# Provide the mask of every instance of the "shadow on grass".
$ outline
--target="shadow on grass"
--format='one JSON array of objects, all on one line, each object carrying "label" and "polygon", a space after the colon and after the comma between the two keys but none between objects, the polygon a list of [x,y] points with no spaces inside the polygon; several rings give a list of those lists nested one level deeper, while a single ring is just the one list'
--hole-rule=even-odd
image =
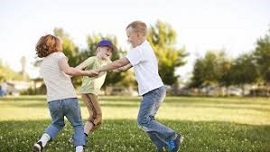
[{"label": "shadow on grass", "polygon": [[[246,151],[269,151],[270,147],[269,140],[270,142],[270,126],[263,126],[247,125],[224,122],[204,122],[182,121],[175,121],[161,120],[161,122],[169,126],[184,135],[185,139],[180,151],[191,152],[225,151],[235,152]],[[88,138],[87,148],[86,151],[97,152],[147,152],[154,152],[155,150],[153,145],[147,135],[137,127],[135,120],[104,120],[104,122],[100,129],[98,130]],[[36,121],[0,121],[0,151],[16,152],[20,151],[25,152],[31,151],[33,143],[37,140],[50,122],[49,120],[40,120]],[[65,127],[53,142],[49,143],[46,147],[46,152],[73,152],[74,150],[73,144],[68,142],[69,137],[71,136],[73,130],[69,123]]]}]

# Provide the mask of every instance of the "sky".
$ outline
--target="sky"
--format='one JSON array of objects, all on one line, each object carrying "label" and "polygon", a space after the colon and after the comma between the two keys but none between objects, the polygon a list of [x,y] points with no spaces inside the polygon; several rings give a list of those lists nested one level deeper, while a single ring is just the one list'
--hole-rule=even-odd
[{"label": "sky", "polygon": [[175,47],[180,49],[184,47],[189,56],[186,58],[187,64],[177,69],[177,73],[183,78],[187,78],[191,75],[192,69],[196,58],[201,57],[209,50],[225,50],[229,56],[236,57],[244,53],[249,52],[255,49],[257,39],[264,36],[270,28],[270,0],[166,0],[69,0],[0,0],[0,60],[5,64],[9,65],[14,71],[21,71],[21,59],[24,55],[27,61],[26,72],[33,78],[38,77],[38,68],[33,67],[32,64],[36,59],[35,48],[35,44],[42,35],[49,34],[53,34],[53,28],[62,28],[67,32],[78,47],[82,49],[86,47],[86,37],[95,33],[100,33],[104,35],[115,35],[119,42],[118,47],[129,49],[126,39],[125,29],[128,24],[135,20],[139,20],[143,21],[149,26],[154,26],[158,19],[168,24],[177,32],[177,42]]}]

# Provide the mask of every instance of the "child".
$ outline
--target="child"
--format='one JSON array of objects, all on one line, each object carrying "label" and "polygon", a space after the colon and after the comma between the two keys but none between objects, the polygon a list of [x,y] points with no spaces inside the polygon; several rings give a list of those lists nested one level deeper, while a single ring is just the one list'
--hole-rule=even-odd
[{"label": "child", "polygon": [[49,35],[42,36],[37,43],[36,48],[36,53],[38,57],[43,58],[40,69],[40,73],[44,80],[47,90],[47,100],[50,113],[52,119],[52,123],[46,128],[43,134],[38,142],[34,144],[33,151],[36,152],[41,152],[46,145],[48,141],[53,140],[59,132],[65,126],[64,117],[66,117],[74,128],[74,143],[76,147],[76,152],[82,152],[85,144],[85,139],[83,131],[83,124],[81,116],[80,108],[78,104],[78,100],[73,86],[69,75],[74,76],[90,76],[97,75],[90,71],[84,71],[74,68],[70,67],[67,61],[67,58],[62,51],[62,43],[60,39],[52,35],[48,34]]},{"label": "child", "polygon": [[160,77],[158,73],[158,65],[156,57],[152,48],[149,43],[146,39],[147,33],[147,27],[145,23],[140,21],[135,21],[126,26],[126,32],[128,39],[132,47],[126,56],[94,71],[99,72],[116,69],[121,67],[126,66],[132,67],[133,66],[137,82],[138,82],[139,95],[142,95],[142,99],[137,119],[137,122],[141,129],[146,132],[152,141],[155,145],[158,151],[163,151],[166,147],[172,152],[177,152],[184,137],[170,128],[162,124],[155,120],[155,115],[166,95],[166,90]]},{"label": "child", "polygon": [[[84,133],[86,137],[87,137],[90,132],[92,132],[98,128],[99,128],[102,122],[102,113],[98,100],[98,94],[105,80],[107,72],[103,72],[97,77],[92,78],[85,76],[83,77],[82,82],[81,90],[80,90],[82,94],[82,98],[88,110],[89,114],[89,116],[85,124],[84,129]],[[97,44],[96,56],[94,56],[90,57],[83,62],[79,65],[76,68],[89,70],[98,68],[111,62],[110,58],[111,59],[113,51],[114,51],[114,47],[111,41],[107,40],[102,40]]]}]

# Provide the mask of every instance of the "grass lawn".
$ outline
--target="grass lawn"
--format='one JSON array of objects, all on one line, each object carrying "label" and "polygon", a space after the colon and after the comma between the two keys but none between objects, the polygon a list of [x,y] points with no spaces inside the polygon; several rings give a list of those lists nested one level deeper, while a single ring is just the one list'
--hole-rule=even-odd
[{"label": "grass lawn", "polygon": [[[187,152],[250,152],[270,152],[270,99],[266,98],[215,98],[193,97],[167,97],[157,114],[156,118],[161,122],[169,126],[184,135],[185,139],[180,151]],[[140,101],[140,97],[116,97],[106,96],[100,98],[104,121],[102,127],[89,137],[86,151],[93,152],[154,152],[155,148],[146,134],[137,127],[136,122],[136,118]],[[18,97],[12,97],[0,98],[0,152],[27,152],[31,151],[33,144],[40,136],[50,122],[45,96],[22,96]],[[49,143],[46,147],[46,152],[70,152],[74,151],[74,147],[68,140],[74,130],[67,121],[66,126],[53,142]],[[85,120],[88,114],[87,110],[81,100],[80,101],[83,119]]]}]

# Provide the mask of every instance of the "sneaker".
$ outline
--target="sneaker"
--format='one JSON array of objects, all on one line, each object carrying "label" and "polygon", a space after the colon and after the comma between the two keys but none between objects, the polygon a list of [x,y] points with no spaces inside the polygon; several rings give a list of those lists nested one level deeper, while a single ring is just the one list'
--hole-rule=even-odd
[{"label": "sneaker", "polygon": [[42,152],[43,150],[42,142],[40,141],[38,141],[38,142],[34,144],[33,151],[34,152]]},{"label": "sneaker", "polygon": [[168,147],[170,152],[178,152],[180,148],[180,146],[184,138],[182,135],[178,134],[177,135],[177,136],[175,140],[170,140],[168,143]]},{"label": "sneaker", "polygon": [[77,147],[75,147],[75,151],[78,152],[85,152],[85,150],[84,145],[81,150],[81,148],[77,149]]}]

